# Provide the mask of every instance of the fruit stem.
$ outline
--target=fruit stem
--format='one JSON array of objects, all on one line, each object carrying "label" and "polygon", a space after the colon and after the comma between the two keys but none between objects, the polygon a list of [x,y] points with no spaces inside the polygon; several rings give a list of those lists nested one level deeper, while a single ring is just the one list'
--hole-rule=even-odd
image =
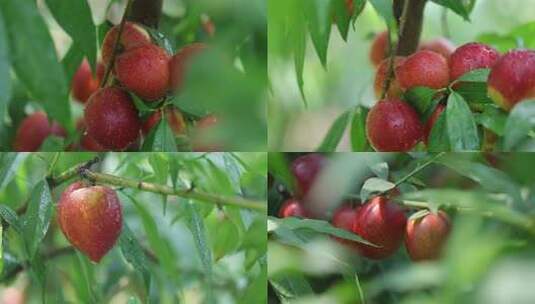
[{"label": "fruit stem", "polygon": [[127,19],[127,17],[132,5],[132,0],[128,0],[123,16],[118,29],[117,36],[114,43],[113,52],[112,52],[110,60],[105,72],[102,83],[100,84],[101,88],[105,87],[108,81],[108,79],[113,69],[116,56],[119,50],[119,44],[123,29]]},{"label": "fruit stem", "polygon": [[267,207],[265,203],[261,201],[252,200],[237,196],[230,196],[218,195],[199,191],[193,188],[185,189],[175,189],[169,186],[135,180],[92,171],[87,168],[82,168],[81,170],[82,176],[97,183],[117,186],[121,187],[130,188],[171,196],[177,196],[209,203],[233,206],[256,210],[262,212],[267,212]]}]

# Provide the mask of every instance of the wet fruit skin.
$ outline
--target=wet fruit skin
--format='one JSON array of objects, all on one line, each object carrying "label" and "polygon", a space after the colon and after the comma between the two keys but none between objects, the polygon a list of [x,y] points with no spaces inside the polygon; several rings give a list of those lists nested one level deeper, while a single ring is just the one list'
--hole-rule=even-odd
[{"label": "wet fruit skin", "polygon": [[[180,135],[185,133],[186,129],[186,124],[183,116],[181,112],[177,108],[173,107],[168,107],[164,110],[167,122],[173,131],[174,135]],[[162,115],[162,111],[158,110],[149,116],[144,122],[142,126],[143,135],[147,135],[153,127],[154,127],[160,122]]]},{"label": "wet fruit skin", "polygon": [[[146,45],[151,44],[151,39],[149,34],[142,26],[132,22],[126,22],[123,29],[119,43],[118,50],[118,54]],[[107,33],[104,39],[102,47],[102,57],[103,63],[108,66],[111,59],[114,47],[118,32],[119,26],[113,26]]]},{"label": "wet fruit skin", "polygon": [[435,52],[440,54],[446,58],[448,60],[453,52],[454,52],[456,48],[454,44],[449,40],[443,37],[440,37],[435,39],[421,44],[419,48],[419,50],[427,50]]},{"label": "wet fruit skin", "polygon": [[194,43],[184,47],[179,51],[170,59],[169,64],[170,75],[169,82],[169,86],[171,90],[176,91],[180,89],[183,85],[185,74],[189,65],[194,57],[198,55],[202,52],[207,49],[207,45],[203,43]]},{"label": "wet fruit skin", "polygon": [[389,47],[388,42],[388,33],[389,32],[385,31],[380,33],[375,37],[371,47],[370,54],[370,59],[374,66],[378,66],[384,59],[388,57],[389,51],[388,52]]},{"label": "wet fruit skin", "polygon": [[371,199],[360,208],[357,213],[353,228],[354,232],[368,241],[380,247],[375,247],[357,242],[357,246],[360,254],[368,258],[379,260],[384,259],[394,254],[399,248],[403,241],[407,219],[401,207],[384,197],[379,196]]},{"label": "wet fruit skin", "polygon": [[445,57],[435,52],[426,50],[422,50],[408,57],[405,61],[396,71],[396,76],[402,88],[406,90],[416,87],[427,87],[435,89],[439,89],[447,87],[449,83],[449,70],[448,63]]},{"label": "wet fruit skin", "polygon": [[58,123],[54,122],[50,123],[47,116],[44,112],[36,112],[23,119],[17,130],[13,144],[14,150],[18,152],[33,152],[37,151],[48,136],[53,135],[61,137],[66,137],[66,131]]},{"label": "wet fruit skin", "polygon": [[277,215],[281,218],[292,217],[296,217],[307,218],[305,210],[302,205],[298,200],[290,198],[283,203],[279,210],[279,214]]},{"label": "wet fruit skin", "polygon": [[89,97],[97,90],[104,75],[105,69],[102,63],[97,63],[97,71],[95,77],[94,77],[89,64],[85,58],[73,77],[72,84],[72,95],[74,99],[82,103],[86,103]]},{"label": "wet fruit skin", "polygon": [[107,149],[106,149],[90,136],[88,134],[86,130],[87,128],[83,117],[80,117],[77,122],[76,127],[78,132],[80,132],[79,146],[82,150],[87,151],[100,152],[107,151]]},{"label": "wet fruit skin", "polygon": [[312,187],[315,181],[322,169],[327,163],[327,159],[322,154],[314,153],[304,155],[300,156],[293,161],[291,165],[291,171],[295,178],[296,186],[296,194],[300,197],[305,197],[308,193]]},{"label": "wet fruit skin", "polygon": [[94,262],[98,263],[101,259],[114,245],[121,232],[122,224],[122,210],[120,202],[114,190],[108,187],[102,186],[86,186],[81,182],[76,182],[67,187],[62,194],[57,207],[59,225],[63,233],[72,245],[86,255]]},{"label": "wet fruit skin", "polygon": [[451,229],[451,222],[447,214],[440,210],[437,214],[430,213],[421,218],[414,219],[410,219],[407,224],[405,239],[405,245],[410,258],[414,261],[436,260],[440,257],[442,250],[446,242]]},{"label": "wet fruit skin", "polygon": [[[355,224],[355,221],[359,207],[354,207],[349,204],[344,204],[337,209],[336,209],[333,215],[332,221],[332,225],[335,227],[346,230],[353,233],[353,228]],[[349,246],[351,248],[356,248],[356,242],[349,240],[335,237],[336,240],[342,244]]]},{"label": "wet fruit skin", "polygon": [[447,105],[439,103],[441,104],[438,104],[431,116],[427,121],[424,128],[424,140],[427,145],[429,141],[429,137],[432,131],[432,129],[434,125],[446,108],[446,106]]},{"label": "wet fruit skin", "polygon": [[410,151],[423,137],[423,126],[415,110],[409,104],[398,99],[385,99],[378,102],[370,111],[367,116],[366,125],[367,136],[374,149],[380,152],[403,152]]},{"label": "wet fruit skin", "polygon": [[509,111],[519,102],[525,99],[535,98],[535,51],[531,50],[524,50],[520,49],[511,51],[500,58],[491,70],[488,81],[488,95],[495,103],[504,109]]},{"label": "wet fruit skin", "polygon": [[450,57],[450,81],[456,80],[463,75],[473,70],[487,68],[491,68],[496,62],[499,59],[500,55],[497,50],[487,45],[479,43],[468,43],[458,48]]},{"label": "wet fruit skin", "polygon": [[[384,83],[388,72],[390,61],[388,58],[382,61],[377,70],[375,79],[374,84],[374,88],[375,94],[377,98],[381,98],[383,91]],[[386,97],[391,98],[399,98],[403,92],[395,75],[390,84],[388,92],[387,91]],[[401,66],[405,60],[405,57],[397,56],[394,61],[394,71]]]},{"label": "wet fruit skin", "polygon": [[150,44],[127,51],[117,57],[115,67],[115,74],[119,81],[130,91],[147,101],[154,101],[160,99],[166,95],[168,89],[169,77],[169,65],[168,67],[169,57],[165,50],[155,45]]},{"label": "wet fruit skin", "polygon": [[115,87],[108,87],[99,90],[91,97],[85,109],[84,117],[87,127],[88,134],[106,149],[115,150],[123,150],[138,139],[141,127],[141,123],[136,109],[131,98],[127,93],[120,89]]}]

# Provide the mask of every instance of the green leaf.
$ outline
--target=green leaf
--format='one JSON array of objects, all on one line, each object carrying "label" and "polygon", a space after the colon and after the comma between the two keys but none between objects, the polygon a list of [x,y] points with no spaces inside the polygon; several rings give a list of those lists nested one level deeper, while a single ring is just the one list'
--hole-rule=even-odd
[{"label": "green leaf", "polygon": [[3,271],[3,265],[4,267],[3,260],[3,227],[4,226],[0,225],[0,273],[4,272]]},{"label": "green leaf", "polygon": [[480,149],[480,141],[478,132],[474,118],[467,104],[461,95],[454,92],[452,92],[449,98],[446,111],[448,136],[453,151],[466,151],[468,150],[475,151]]},{"label": "green leaf", "polygon": [[396,21],[397,23],[395,16],[394,18],[393,5],[391,0],[369,0],[369,1],[377,12],[380,15],[384,18],[387,24],[388,28],[389,28],[395,32],[397,32],[395,29],[397,28]]},{"label": "green leaf", "polygon": [[204,223],[194,203],[190,201],[186,203],[187,221],[188,219],[187,225],[192,234],[195,244],[198,253],[200,258],[204,273],[205,273],[208,284],[207,296],[208,296],[207,302],[212,303],[215,301],[213,293],[212,286],[211,288],[213,278],[212,275],[212,253],[208,245]]},{"label": "green leaf", "polygon": [[291,191],[295,190],[295,182],[294,177],[289,168],[289,164],[284,154],[279,152],[268,153],[268,164],[269,172],[273,175],[285,185],[287,189]]},{"label": "green leaf", "polygon": [[522,200],[520,191],[520,187],[504,172],[480,163],[474,162],[454,154],[446,155],[436,160],[436,162],[440,163],[454,170],[458,173],[469,178],[478,183],[486,190],[492,193],[504,193],[509,195],[518,205]]},{"label": "green leaf", "polygon": [[475,0],[431,0],[434,2],[442,6],[446,7],[450,9],[457,14],[462,17],[467,21],[471,21],[469,16],[474,6],[475,2]]},{"label": "green leaf", "polygon": [[96,28],[93,22],[91,10],[87,1],[75,1],[53,0],[46,0],[46,4],[52,13],[55,19],[58,23],[73,40],[73,44],[78,46],[85,54],[91,66],[96,68],[97,44],[96,46],[97,40]]},{"label": "green leaf", "polygon": [[4,127],[4,123],[9,102],[11,98],[11,86],[10,63],[8,47],[8,38],[3,18],[0,11],[0,93],[0,134]]},{"label": "green leaf", "polygon": [[370,147],[367,137],[366,132],[366,118],[369,110],[359,105],[354,111],[350,129],[350,135],[351,141],[352,151],[357,152],[361,152],[368,151]]},{"label": "green leaf", "polygon": [[534,138],[533,133],[535,130],[535,100],[529,100],[517,104],[512,110],[507,120],[505,128],[504,149],[506,151],[514,151],[512,150],[521,151],[522,149],[522,145],[529,139]]},{"label": "green leaf", "polygon": [[19,166],[22,162],[22,160],[26,158],[27,154],[19,153],[4,152],[0,152],[0,191],[2,191],[12,180]]},{"label": "green leaf", "polygon": [[350,24],[353,13],[353,11],[349,12],[347,8],[346,1],[334,0],[336,1],[331,1],[333,13],[333,17],[336,23],[338,29],[344,41],[347,41],[348,31],[349,33]]},{"label": "green leaf", "polygon": [[[324,235],[328,235],[353,241],[373,246],[375,246],[358,235],[343,229],[336,228],[326,221],[310,219],[303,219],[292,217],[281,219],[269,216],[268,219],[268,232],[274,233],[279,239],[289,241],[289,236],[293,233],[312,233],[316,235],[320,234]],[[297,245],[302,245],[306,243],[297,235],[300,240],[296,243],[290,242],[290,244]]]},{"label": "green leaf", "polygon": [[146,291],[148,293],[150,287],[150,283],[151,279],[150,271],[147,265],[148,263],[143,249],[138,241],[133,234],[129,227],[124,223],[118,242],[122,253],[127,262],[133,266],[142,276],[144,280]]},{"label": "green leaf", "polygon": [[505,133],[505,128],[508,117],[507,113],[500,109],[496,106],[492,104],[484,104],[483,107],[483,112],[475,114],[475,118],[477,123],[492,131],[498,135],[502,137]]},{"label": "green leaf", "polygon": [[166,119],[161,119],[156,128],[153,128],[146,139],[143,144],[142,151],[163,152],[176,152],[177,148],[175,140],[175,136],[173,132],[167,123]]},{"label": "green leaf", "polygon": [[71,115],[68,93],[68,88],[63,69],[58,60],[53,42],[47,26],[39,13],[35,1],[27,0],[19,1],[3,1],[2,11],[9,39],[10,51],[13,67],[18,77],[34,98],[42,103],[50,118],[57,121],[68,130],[72,130]]},{"label": "green leaf", "polygon": [[372,194],[376,194],[385,192],[395,188],[395,184],[383,179],[379,178],[370,178],[365,181],[365,182],[361,189],[360,196],[361,201],[366,201],[370,198]]},{"label": "green leaf", "polygon": [[307,0],[302,3],[302,8],[304,11],[307,19],[307,23],[311,38],[316,51],[321,62],[325,68],[327,65],[327,53],[331,30],[331,26],[330,1],[320,0]]},{"label": "green leaf", "polygon": [[428,143],[428,152],[438,152],[449,151],[451,150],[449,141],[447,125],[447,118],[446,111],[443,111],[439,116],[432,128],[429,136]]},{"label": "green leaf", "polygon": [[26,248],[29,258],[32,259],[37,251],[40,244],[47,232],[49,227],[53,212],[53,207],[51,193],[47,182],[43,180],[36,185],[33,190],[29,201],[27,210],[23,219],[23,231]]},{"label": "green leaf", "polygon": [[151,248],[157,256],[163,270],[171,276],[177,277],[175,263],[176,259],[172,251],[169,246],[169,244],[160,234],[158,227],[158,225],[153,216],[147,209],[132,196],[123,191],[119,191],[119,195],[126,198],[133,203],[137,212],[140,217]]},{"label": "green leaf", "polygon": [[0,218],[1,218],[6,222],[18,233],[22,233],[22,230],[21,223],[18,216],[16,212],[7,206],[5,205],[0,205]]},{"label": "green leaf", "polygon": [[351,117],[351,111],[346,111],[341,115],[337,118],[330,128],[327,134],[320,145],[316,151],[319,152],[335,152],[338,145],[343,136]]},{"label": "green leaf", "polygon": [[434,98],[437,92],[436,90],[430,88],[424,87],[416,87],[407,91],[404,96],[408,103],[417,111],[424,121],[428,119],[432,114],[437,105],[441,98]]},{"label": "green leaf", "polygon": [[64,74],[65,72],[65,77],[68,81],[69,88],[71,86],[72,80],[75,74],[78,69],[84,58],[83,52],[77,47],[73,44],[69,49],[67,53],[63,58],[61,62],[63,66]]},{"label": "green leaf", "polygon": [[51,135],[52,136],[48,136],[39,148],[39,151],[48,152],[54,152],[63,151],[65,145],[64,140],[65,139],[60,137]]},{"label": "green leaf", "polygon": [[456,80],[454,83],[463,82],[487,82],[490,73],[490,69],[476,69],[466,73]]},{"label": "green leaf", "polygon": [[311,286],[306,279],[302,274],[294,273],[282,276],[278,276],[274,278],[270,278],[269,282],[276,292],[279,297],[283,303],[290,303],[291,299],[296,299],[301,297],[313,294],[314,292]]}]

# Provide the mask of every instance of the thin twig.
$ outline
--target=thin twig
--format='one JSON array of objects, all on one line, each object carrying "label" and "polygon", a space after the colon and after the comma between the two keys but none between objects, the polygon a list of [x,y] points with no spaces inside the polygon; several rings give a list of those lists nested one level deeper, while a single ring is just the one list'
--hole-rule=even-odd
[{"label": "thin twig", "polygon": [[177,189],[164,185],[140,181],[92,171],[88,169],[84,169],[83,176],[99,184],[105,184],[129,188],[171,196],[177,196],[202,202],[240,207],[263,212],[267,212],[267,207],[265,203],[261,201],[252,200],[237,196],[231,196],[219,195],[200,191],[200,190],[188,188],[189,189]]},{"label": "thin twig", "polygon": [[397,36],[397,40],[394,42],[392,42],[390,29],[388,33],[389,56],[388,69],[387,75],[383,84],[383,91],[381,95],[381,101],[385,98],[393,80],[395,77],[395,58],[399,52],[400,40],[406,24],[407,16],[409,12],[410,0],[405,0],[404,3],[402,13],[399,19],[399,26]]},{"label": "thin twig", "polygon": [[116,56],[119,49],[119,44],[123,29],[126,22],[129,11],[131,6],[132,0],[128,0],[126,8],[119,26],[116,38],[114,44],[113,51],[111,55],[110,61],[108,63],[102,83],[100,85],[102,89],[105,86],[108,81],[109,76],[111,72],[113,69]]},{"label": "thin twig", "polygon": [[440,152],[433,157],[427,161],[418,166],[412,171],[407,175],[402,178],[395,183],[395,187],[397,187],[411,178],[416,174],[435,161],[439,158],[445,155],[445,152]]}]

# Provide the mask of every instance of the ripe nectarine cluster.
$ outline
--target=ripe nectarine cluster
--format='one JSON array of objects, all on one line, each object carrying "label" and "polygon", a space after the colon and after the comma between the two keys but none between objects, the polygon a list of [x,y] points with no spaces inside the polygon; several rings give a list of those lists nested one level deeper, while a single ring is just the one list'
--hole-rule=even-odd
[{"label": "ripe nectarine cluster", "polygon": [[[442,38],[422,44],[415,53],[407,57],[397,56],[389,60],[388,32],[383,32],[376,36],[370,51],[370,60],[377,68],[374,85],[375,95],[379,100],[369,113],[366,121],[368,139],[376,151],[411,151],[421,140],[427,145],[429,136],[434,124],[446,108],[443,98],[427,121],[422,121],[415,109],[404,100],[404,93],[416,87],[425,87],[446,92],[449,86],[454,88],[459,85],[459,79],[467,73],[479,69],[491,69],[488,81],[488,95],[498,106],[507,111],[511,110],[515,104],[525,99],[535,97],[535,51],[518,49],[503,55],[490,46],[480,43],[468,43],[457,48],[446,39]],[[384,92],[389,74],[390,65],[392,65],[393,75],[389,83],[388,91]]]},{"label": "ripe nectarine cluster", "polygon": [[[380,195],[372,198],[362,204],[354,206],[349,203],[345,203],[335,210],[331,219],[332,225],[356,234],[376,246],[339,238],[334,238],[339,242],[355,252],[370,259],[381,260],[389,257],[396,253],[404,242],[408,254],[413,261],[435,260],[439,258],[446,242],[451,229],[451,222],[448,215],[443,211],[418,213],[408,219],[404,210],[386,195]],[[298,157],[291,163],[291,171],[295,180],[296,186],[295,196],[286,200],[279,209],[279,217],[284,218],[289,217],[314,218],[319,217],[308,203],[312,197],[310,191],[322,169],[329,160],[322,155],[313,153]]]},{"label": "ripe nectarine cluster", "polygon": [[[204,143],[196,146],[199,141],[194,136],[216,126],[217,119],[211,115],[200,120],[190,134],[184,114],[176,107],[164,102],[168,94],[177,94],[182,87],[191,61],[207,47],[204,43],[194,43],[186,46],[172,56],[164,49],[153,43],[148,31],[141,25],[126,21],[118,39],[120,26],[115,26],[108,31],[102,44],[101,57],[94,76],[88,61],[84,59],[73,77],[71,88],[73,98],[85,106],[83,117],[78,119],[76,129],[81,135],[78,145],[71,145],[70,148],[80,148],[84,150],[97,151],[136,149],[141,135],[146,136],[156,127],[164,115],[171,129],[176,136],[191,136],[191,142],[194,150],[219,149],[216,145],[211,146]],[[66,131],[56,123],[49,122],[44,113],[40,112],[27,117],[19,126],[14,143],[15,151],[37,151],[45,139],[50,135],[66,137]],[[135,105],[131,94],[135,94],[155,111],[143,118]],[[103,83],[106,70],[110,70],[111,79]]]}]

